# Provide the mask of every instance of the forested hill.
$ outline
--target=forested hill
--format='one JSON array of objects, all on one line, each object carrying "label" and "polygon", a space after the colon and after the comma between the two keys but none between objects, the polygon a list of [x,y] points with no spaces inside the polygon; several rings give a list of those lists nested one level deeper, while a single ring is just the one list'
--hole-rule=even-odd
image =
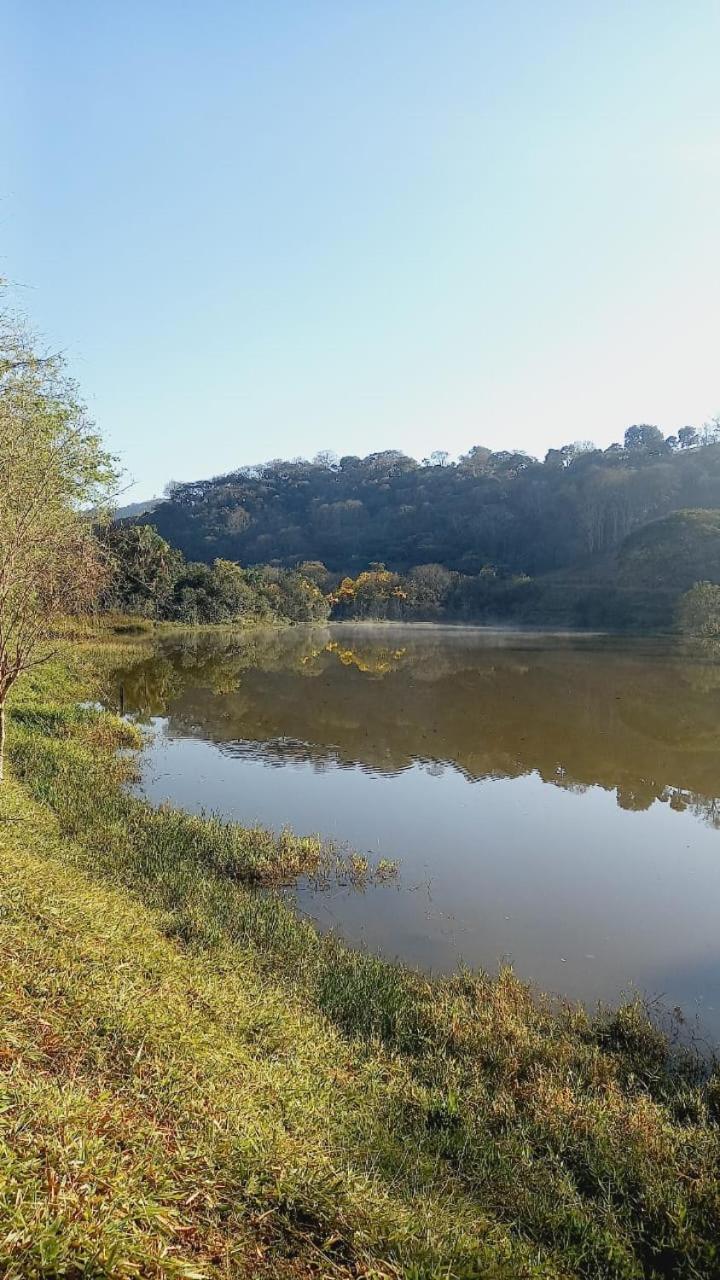
[{"label": "forested hill", "polygon": [[488,566],[501,573],[537,575],[603,560],[639,527],[681,508],[720,508],[720,432],[715,424],[699,433],[689,427],[666,439],[656,427],[631,427],[622,443],[600,450],[585,442],[550,451],[542,463],[522,453],[496,452],[477,446],[453,464],[441,453],[420,463],[393,449],[365,457],[320,455],[313,460],[274,461],[207,480],[174,485],[169,497],[143,518],[191,560],[212,562],[216,557],[251,564],[295,565],[319,560],[334,574],[351,574],[379,560],[400,573],[420,564],[437,564],[473,576]]}]

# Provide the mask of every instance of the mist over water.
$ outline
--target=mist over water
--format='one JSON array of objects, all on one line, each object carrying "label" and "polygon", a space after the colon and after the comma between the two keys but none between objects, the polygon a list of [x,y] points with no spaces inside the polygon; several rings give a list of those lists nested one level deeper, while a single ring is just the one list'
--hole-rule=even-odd
[{"label": "mist over water", "polygon": [[302,885],[293,895],[301,910],[350,941],[431,971],[449,971],[461,962],[493,971],[503,959],[544,988],[594,1003],[636,989],[699,1020],[703,1033],[720,1039],[720,944],[716,925],[720,895],[720,666],[669,642],[483,631],[469,627],[343,626],[166,637],[115,677],[107,701],[116,705],[122,685],[123,709],[154,727],[142,761],[142,791],[152,800],[301,832],[317,832],[373,855],[399,859],[399,881],[360,892],[339,887],[318,892]]}]

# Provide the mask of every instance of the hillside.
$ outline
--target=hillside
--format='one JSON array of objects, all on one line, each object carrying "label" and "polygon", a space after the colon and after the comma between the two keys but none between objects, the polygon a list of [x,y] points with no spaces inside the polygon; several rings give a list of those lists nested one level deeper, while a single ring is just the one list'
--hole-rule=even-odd
[{"label": "hillside", "polygon": [[659,520],[650,522],[629,536],[623,544],[619,558],[620,579],[629,586],[642,582],[646,587],[677,591],[685,591],[698,581],[707,580],[720,583],[720,510],[695,509],[677,511]]},{"label": "hillside", "polygon": [[114,517],[117,521],[127,520],[149,514],[154,510],[160,500],[156,498],[152,498],[147,500],[131,503],[115,508]]},{"label": "hillside", "polygon": [[655,428],[630,428],[624,443],[602,451],[583,444],[550,451],[542,463],[518,453],[493,453],[478,446],[452,465],[440,454],[423,464],[392,450],[362,458],[321,456],[312,461],[277,461],[206,480],[177,485],[146,519],[190,560],[210,562],[218,557],[246,564],[274,564],[293,567],[305,562],[321,562],[333,575],[351,574],[377,561],[401,573],[417,565],[434,563],[472,576],[488,566],[505,573],[539,575],[602,561],[637,529],[678,509],[720,507],[720,446],[711,432],[707,444],[681,448],[673,437],[665,441]]}]

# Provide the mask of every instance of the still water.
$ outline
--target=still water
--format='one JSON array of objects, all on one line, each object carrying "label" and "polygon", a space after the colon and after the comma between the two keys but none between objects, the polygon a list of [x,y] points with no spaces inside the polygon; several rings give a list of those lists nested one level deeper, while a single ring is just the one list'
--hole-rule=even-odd
[{"label": "still water", "polygon": [[323,928],[335,928],[349,941],[431,971],[449,971],[461,962],[493,971],[504,960],[541,987],[592,1003],[639,990],[669,1009],[676,1006],[708,1036],[720,1038],[720,663],[664,642],[517,634],[439,627],[340,625],[234,635],[224,633],[164,638],[115,677],[111,700],[123,690],[124,710],[153,726],[142,762],[142,792],[153,801],[333,838],[357,850],[399,860],[398,882],[367,889],[297,890],[298,906]]}]

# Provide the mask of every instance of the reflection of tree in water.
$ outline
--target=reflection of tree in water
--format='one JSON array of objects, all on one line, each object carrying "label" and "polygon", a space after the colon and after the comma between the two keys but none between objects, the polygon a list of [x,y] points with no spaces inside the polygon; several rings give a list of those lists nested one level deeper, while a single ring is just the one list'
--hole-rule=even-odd
[{"label": "reflection of tree in water", "polygon": [[305,675],[313,674],[313,660],[326,648],[328,634],[326,628],[258,629],[241,632],[186,632],[160,637],[149,654],[145,644],[139,647],[138,660],[114,673],[105,690],[105,699],[109,705],[117,705],[121,686],[126,710],[141,719],[164,716],[175,699],[190,685],[224,696],[236,692],[242,684],[243,673],[248,670],[294,669]]},{"label": "reflection of tree in water", "polygon": [[648,810],[657,799],[664,799],[664,795],[658,796],[655,784],[639,782],[633,786],[619,785],[616,792],[617,803],[620,808],[630,811],[642,812]]},{"label": "reflection of tree in water", "polygon": [[159,653],[154,657],[150,657],[138,662],[107,679],[103,692],[103,700],[111,709],[126,711],[143,720],[164,715],[173,699],[180,694],[184,686],[182,670],[168,658]]},{"label": "reflection of tree in water", "polygon": [[683,807],[719,827],[720,678],[710,655],[683,647],[671,651],[649,643],[614,645],[610,642],[491,636],[478,632],[319,627],[164,637],[154,652],[121,673],[127,709],[141,716],[169,715],[170,733],[208,738],[235,755],[252,755],[271,762],[310,761],[317,767],[357,767],[392,776],[420,760],[427,766],[452,766],[471,780],[515,777],[533,772],[552,785],[575,791],[594,785],[615,791],[621,808],[643,811],[659,799],[677,810]]},{"label": "reflection of tree in water", "polygon": [[689,809],[696,817],[700,818],[716,829],[720,829],[720,797],[709,797],[693,794],[683,798],[685,809]]},{"label": "reflection of tree in water", "polygon": [[343,666],[354,666],[363,673],[382,677],[398,669],[402,658],[406,655],[406,648],[389,648],[385,646],[350,646],[331,640],[325,647],[326,652],[335,654]]}]

